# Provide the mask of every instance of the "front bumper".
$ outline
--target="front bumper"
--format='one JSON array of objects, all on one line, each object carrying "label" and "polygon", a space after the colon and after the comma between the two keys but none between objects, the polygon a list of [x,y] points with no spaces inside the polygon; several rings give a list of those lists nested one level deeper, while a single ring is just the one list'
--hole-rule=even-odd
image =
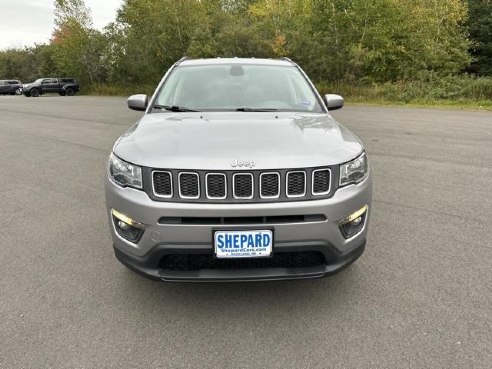
[{"label": "front bumper", "polygon": [[[195,271],[170,271],[160,268],[159,263],[164,256],[183,252],[183,247],[172,248],[161,246],[157,246],[145,256],[139,257],[125,253],[115,246],[114,251],[119,261],[130,269],[148,278],[155,280],[182,282],[213,282],[226,281],[230,282],[261,281],[319,278],[335,274],[347,267],[360,257],[365,248],[366,241],[365,238],[361,244],[345,253],[341,253],[332,246],[324,244],[298,245],[289,245],[275,246],[276,251],[283,251],[294,252],[307,249],[320,251],[326,258],[327,263],[323,265],[300,268],[271,268],[218,270],[206,269]],[[198,248],[194,247],[186,249],[186,253],[199,254],[210,254],[211,248]]]},{"label": "front bumper", "polygon": [[[292,279],[321,277],[337,273],[355,261],[364,251],[369,220],[372,191],[372,182],[370,174],[363,182],[338,189],[334,196],[328,199],[277,203],[235,204],[206,204],[162,202],[152,201],[145,192],[117,186],[108,178],[106,182],[106,201],[116,257],[129,268],[151,279],[167,281],[240,281]],[[161,261],[168,255],[203,255],[211,258],[213,254],[212,235],[214,230],[266,229],[273,229],[274,235],[273,254],[308,252],[317,253],[325,260],[317,265],[297,267],[213,268],[208,269],[174,270],[163,268]],[[158,221],[163,217],[185,217],[204,218],[227,217],[234,218],[288,216],[293,215],[324,215],[324,220],[271,224],[162,224]],[[146,227],[143,236],[137,244],[131,243],[117,234],[111,215],[111,208],[125,214]],[[340,231],[338,222],[365,205],[370,205],[363,228],[359,233],[346,240]]]}]

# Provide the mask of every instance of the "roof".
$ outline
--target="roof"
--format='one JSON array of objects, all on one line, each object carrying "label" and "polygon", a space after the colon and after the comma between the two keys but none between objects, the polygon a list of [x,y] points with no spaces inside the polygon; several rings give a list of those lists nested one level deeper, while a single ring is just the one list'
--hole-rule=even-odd
[{"label": "roof", "polygon": [[266,65],[293,66],[293,62],[288,59],[274,59],[252,58],[209,58],[207,59],[183,59],[178,65],[205,65],[228,64],[245,64]]}]

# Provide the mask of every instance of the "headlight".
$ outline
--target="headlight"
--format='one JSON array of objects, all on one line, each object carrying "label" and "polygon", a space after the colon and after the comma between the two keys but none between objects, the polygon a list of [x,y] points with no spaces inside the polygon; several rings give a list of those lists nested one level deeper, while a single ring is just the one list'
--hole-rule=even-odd
[{"label": "headlight", "polygon": [[368,172],[368,167],[367,158],[365,152],[362,155],[352,161],[351,161],[340,166],[340,179],[339,183],[341,187],[353,183],[357,183],[361,181],[367,176]]},{"label": "headlight", "polygon": [[128,186],[140,189],[142,189],[142,172],[140,167],[126,162],[122,160],[117,157],[112,153],[109,159],[109,174],[112,179],[118,184],[125,187]]}]

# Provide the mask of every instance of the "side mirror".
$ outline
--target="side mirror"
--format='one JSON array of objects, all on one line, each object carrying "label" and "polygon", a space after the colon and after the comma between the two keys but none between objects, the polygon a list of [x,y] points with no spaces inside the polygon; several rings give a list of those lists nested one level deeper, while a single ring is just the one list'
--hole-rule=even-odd
[{"label": "side mirror", "polygon": [[342,96],[335,94],[326,94],[325,97],[325,102],[328,109],[329,110],[335,110],[340,109],[343,107],[344,103],[344,99]]},{"label": "side mirror", "polygon": [[147,107],[148,103],[148,96],[144,94],[137,94],[129,97],[127,101],[128,108],[138,111],[145,111]]}]

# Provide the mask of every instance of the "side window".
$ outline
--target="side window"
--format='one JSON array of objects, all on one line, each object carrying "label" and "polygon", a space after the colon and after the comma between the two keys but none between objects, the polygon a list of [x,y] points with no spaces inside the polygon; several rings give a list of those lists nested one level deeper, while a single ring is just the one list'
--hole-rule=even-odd
[{"label": "side window", "polygon": [[0,86],[3,85],[7,84],[6,83],[5,81],[0,81]]},{"label": "side window", "polygon": [[43,79],[42,82],[42,84],[47,84],[51,83],[51,80],[49,79]]}]

